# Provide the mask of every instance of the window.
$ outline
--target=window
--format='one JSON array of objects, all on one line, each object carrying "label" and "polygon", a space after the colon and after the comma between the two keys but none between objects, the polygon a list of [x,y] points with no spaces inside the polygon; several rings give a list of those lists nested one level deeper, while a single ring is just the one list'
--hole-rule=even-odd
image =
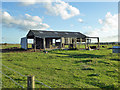
[{"label": "window", "polygon": [[44,32],[39,32],[42,33]]},{"label": "window", "polygon": [[55,32],[55,34],[58,34],[58,32]]},{"label": "window", "polygon": [[78,33],[74,33],[77,35],[78,35]]}]

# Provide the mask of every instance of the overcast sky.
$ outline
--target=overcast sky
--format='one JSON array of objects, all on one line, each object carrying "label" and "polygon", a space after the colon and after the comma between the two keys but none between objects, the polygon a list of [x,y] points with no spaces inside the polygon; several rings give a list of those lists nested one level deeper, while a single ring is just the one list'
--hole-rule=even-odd
[{"label": "overcast sky", "polygon": [[[23,36],[24,38],[30,29],[54,31],[69,31],[80,32],[88,36],[96,36],[100,37],[100,42],[108,42],[118,41],[118,2],[67,2],[59,0],[58,0],[55,2],[51,2],[51,0],[48,1],[50,2],[38,2],[35,0],[31,0],[33,2],[22,2],[24,0],[19,0],[20,2],[2,2],[2,10],[0,10],[0,19],[2,15],[2,19],[2,29],[2,42],[5,43],[20,43],[20,40]],[[28,1],[30,1],[29,0],[25,0]]]}]

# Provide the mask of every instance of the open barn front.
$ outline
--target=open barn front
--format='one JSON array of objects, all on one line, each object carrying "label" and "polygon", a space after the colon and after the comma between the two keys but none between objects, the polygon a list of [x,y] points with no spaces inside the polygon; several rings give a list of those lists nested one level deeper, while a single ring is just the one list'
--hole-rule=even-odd
[{"label": "open barn front", "polygon": [[91,44],[91,38],[96,38],[98,41],[98,48],[99,46],[99,37],[89,37],[79,32],[65,32],[55,31],[51,31],[35,30],[30,30],[27,35],[26,38],[28,39],[32,39],[33,41],[32,46],[32,50],[33,48],[36,52],[37,49],[41,50],[45,50],[58,49],[79,49],[83,48],[82,45],[84,45],[84,49],[88,49],[89,47],[90,42]]},{"label": "open barn front", "polygon": [[57,42],[58,39],[60,40],[60,38],[41,38],[36,37],[34,40],[34,46],[33,44],[34,48],[33,46],[34,49],[36,45],[36,49],[49,49],[60,48],[61,47],[60,44],[62,42]]}]

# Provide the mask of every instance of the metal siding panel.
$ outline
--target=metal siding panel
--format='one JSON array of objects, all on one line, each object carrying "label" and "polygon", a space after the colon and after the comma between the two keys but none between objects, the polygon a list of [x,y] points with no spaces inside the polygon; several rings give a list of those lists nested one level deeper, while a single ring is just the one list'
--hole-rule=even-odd
[{"label": "metal siding panel", "polygon": [[23,37],[25,38],[21,38],[21,48],[26,49],[27,49],[27,37]]}]

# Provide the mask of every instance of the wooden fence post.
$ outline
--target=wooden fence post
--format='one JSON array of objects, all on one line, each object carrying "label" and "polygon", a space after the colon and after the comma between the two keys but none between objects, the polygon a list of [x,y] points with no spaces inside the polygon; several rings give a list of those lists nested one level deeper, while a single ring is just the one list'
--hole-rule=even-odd
[{"label": "wooden fence post", "polygon": [[27,90],[34,90],[35,86],[35,77],[30,75],[30,76],[27,77]]}]

